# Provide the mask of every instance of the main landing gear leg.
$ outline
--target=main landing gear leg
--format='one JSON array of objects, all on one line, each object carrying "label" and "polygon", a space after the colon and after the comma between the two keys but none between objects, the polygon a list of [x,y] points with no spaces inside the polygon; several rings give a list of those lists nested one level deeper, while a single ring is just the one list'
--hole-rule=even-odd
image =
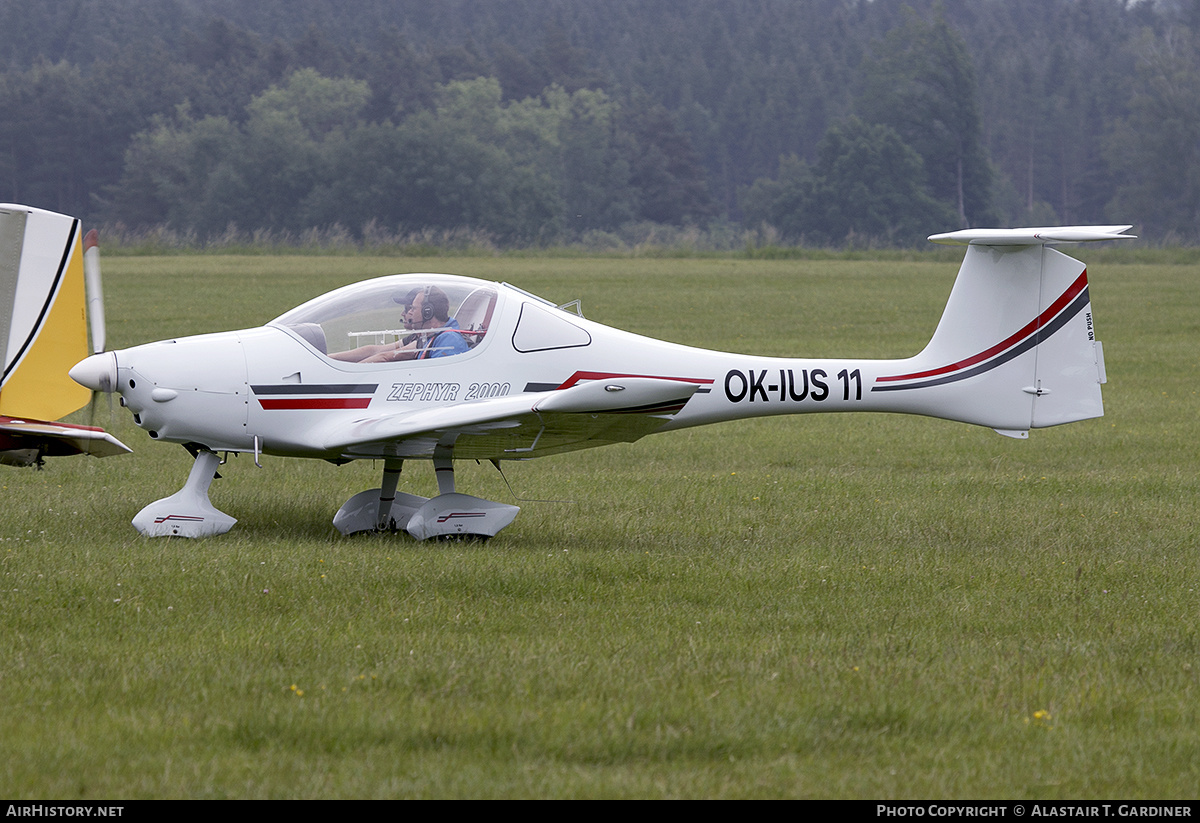
[{"label": "main landing gear leg", "polygon": [[184,487],[177,493],[146,506],[133,519],[133,524],[140,533],[149,537],[166,536],[175,536],[195,538],[222,534],[230,530],[237,520],[215,508],[208,499],[208,490],[215,476],[220,460],[217,454],[205,448],[198,452]]},{"label": "main landing gear leg", "polygon": [[488,539],[511,523],[520,508],[455,492],[454,471],[449,449],[438,449],[433,460],[440,494],[431,499],[396,491],[401,465],[401,460],[386,461],[381,487],[360,492],[345,503],[334,517],[334,526],[345,535],[369,531],[406,531],[417,540],[436,539]]},{"label": "main landing gear leg", "polygon": [[354,495],[339,509],[333,520],[334,526],[344,535],[366,532],[386,532],[403,530],[414,513],[427,502],[428,498],[396,491],[403,464],[401,459],[387,459],[385,464],[380,488],[367,490]]},{"label": "main landing gear leg", "polygon": [[395,528],[391,515],[391,511],[396,495],[396,490],[404,462],[400,460],[387,460],[385,463],[378,504],[376,526],[376,531],[386,531]]}]

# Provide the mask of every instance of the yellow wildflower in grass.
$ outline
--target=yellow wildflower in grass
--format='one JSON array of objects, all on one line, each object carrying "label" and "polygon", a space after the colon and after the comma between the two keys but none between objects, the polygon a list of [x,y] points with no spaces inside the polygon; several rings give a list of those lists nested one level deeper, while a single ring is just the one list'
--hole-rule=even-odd
[{"label": "yellow wildflower in grass", "polygon": [[[1050,724],[1051,714],[1048,710],[1041,709],[1034,712],[1032,716],[1033,723],[1049,728],[1053,728]],[[1026,725],[1030,724],[1031,720],[1028,716],[1024,721]]]}]

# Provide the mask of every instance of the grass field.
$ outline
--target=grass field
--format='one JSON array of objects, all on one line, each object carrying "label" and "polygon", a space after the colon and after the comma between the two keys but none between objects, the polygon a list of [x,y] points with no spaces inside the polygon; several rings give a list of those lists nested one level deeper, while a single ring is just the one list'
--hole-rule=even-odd
[{"label": "grass field", "polygon": [[[241,520],[229,535],[201,541],[141,539],[128,522],[140,507],[181,487],[191,460],[182,448],[153,442],[118,408],[107,425],[136,452],[120,459],[52,459],[44,471],[0,469],[4,503],[0,518],[0,795],[15,799],[591,797],[734,798],[1196,798],[1200,793],[1200,528],[1198,524],[1200,268],[1118,262],[1108,256],[1090,269],[1096,326],[1107,357],[1106,417],[1012,440],[960,424],[900,416],[824,415],[720,425],[506,467],[507,483],[490,466],[462,465],[459,490],[524,506],[515,523],[487,545],[420,544],[403,537],[340,537],[329,520],[345,498],[378,483],[379,466],[233,457],[211,489],[214,504]],[[958,265],[944,262],[484,258],[194,257],[109,258],[105,264],[110,347],[258,324],[336,285],[391,271],[449,271],[508,281],[561,303],[580,296],[589,318],[688,344],[774,355],[908,356],[931,335]],[[410,465],[402,489],[431,495],[433,472]]]}]

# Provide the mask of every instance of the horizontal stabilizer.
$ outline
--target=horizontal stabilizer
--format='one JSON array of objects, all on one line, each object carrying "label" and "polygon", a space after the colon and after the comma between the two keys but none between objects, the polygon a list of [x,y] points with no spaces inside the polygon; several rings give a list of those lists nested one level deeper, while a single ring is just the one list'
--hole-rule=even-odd
[{"label": "horizontal stabilizer", "polygon": [[1042,245],[1124,239],[1134,239],[1134,235],[1125,234],[1133,225],[1116,225],[1112,226],[1086,226],[998,229],[968,229],[947,233],[931,235],[928,239],[935,243],[951,245],[1015,246]]},{"label": "horizontal stabilizer", "polygon": [[18,419],[0,416],[0,447],[15,448],[33,448],[48,456],[62,456],[74,454],[88,454],[99,457],[114,456],[132,451],[112,435],[100,428],[34,420]]}]

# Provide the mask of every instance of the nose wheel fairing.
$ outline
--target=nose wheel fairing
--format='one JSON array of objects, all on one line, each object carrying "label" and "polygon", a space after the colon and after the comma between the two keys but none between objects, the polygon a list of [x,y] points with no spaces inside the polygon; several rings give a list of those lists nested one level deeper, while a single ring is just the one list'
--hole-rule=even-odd
[{"label": "nose wheel fairing", "polygon": [[216,509],[209,500],[208,491],[220,461],[218,455],[210,451],[200,451],[197,455],[185,486],[179,492],[146,506],[133,519],[133,524],[140,533],[149,537],[173,536],[195,538],[219,535],[229,531],[238,520]]}]

